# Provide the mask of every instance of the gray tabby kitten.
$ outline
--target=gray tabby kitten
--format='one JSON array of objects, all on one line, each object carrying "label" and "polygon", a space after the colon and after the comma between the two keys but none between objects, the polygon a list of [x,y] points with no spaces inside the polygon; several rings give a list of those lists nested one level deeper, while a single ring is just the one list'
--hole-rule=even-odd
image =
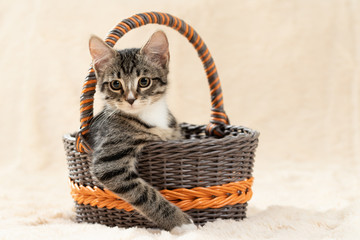
[{"label": "gray tabby kitten", "polygon": [[161,30],[154,33],[144,47],[140,49],[128,49],[117,51],[111,48],[99,38],[94,35],[88,42],[99,87],[106,103],[104,109],[96,116],[91,124],[88,141],[93,150],[92,157],[93,161],[92,170],[93,174],[103,186],[115,193],[120,197],[131,204],[135,209],[162,229],[170,230],[177,226],[191,223],[189,216],[162,197],[160,193],[138,176],[136,169],[137,156],[145,144],[154,141],[180,138],[180,133],[175,119],[168,109],[165,101],[168,79],[167,80],[169,57],[168,42],[166,36]]}]

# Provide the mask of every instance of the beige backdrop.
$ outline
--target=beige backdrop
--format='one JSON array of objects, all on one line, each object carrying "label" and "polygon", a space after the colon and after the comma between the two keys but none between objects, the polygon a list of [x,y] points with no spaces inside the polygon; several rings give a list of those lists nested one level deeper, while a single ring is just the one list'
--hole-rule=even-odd
[{"label": "beige backdrop", "polygon": [[[0,126],[1,136],[0,183],[5,192],[18,188],[20,192],[4,196],[3,201],[23,201],[24,206],[30,205],[23,199],[24,189],[31,189],[33,202],[37,201],[37,191],[57,193],[58,198],[67,203],[67,211],[72,204],[68,195],[68,188],[66,180],[67,171],[61,138],[63,134],[77,130],[79,126],[79,94],[91,60],[87,47],[90,33],[103,37],[119,21],[136,13],[152,10],[168,12],[183,19],[193,26],[204,39],[216,62],[223,88],[225,108],[233,125],[243,125],[257,130],[261,133],[254,174],[256,178],[253,212],[271,205],[290,205],[320,210],[343,206],[357,199],[354,194],[359,190],[360,142],[360,1],[346,0],[239,1],[191,0],[173,1],[91,1],[0,0]],[[168,98],[169,106],[179,120],[194,123],[205,123],[209,120],[210,98],[204,71],[195,51],[185,38],[173,30],[159,25],[152,25],[131,31],[117,43],[117,48],[140,47],[155,30],[163,29],[169,37],[171,58],[170,71],[171,88]],[[334,183],[339,188],[349,190],[335,195]],[[50,185],[58,187],[59,191],[50,190]],[[15,213],[5,212],[15,218]],[[97,101],[97,109],[102,105]],[[50,182],[43,187],[44,182]]]}]

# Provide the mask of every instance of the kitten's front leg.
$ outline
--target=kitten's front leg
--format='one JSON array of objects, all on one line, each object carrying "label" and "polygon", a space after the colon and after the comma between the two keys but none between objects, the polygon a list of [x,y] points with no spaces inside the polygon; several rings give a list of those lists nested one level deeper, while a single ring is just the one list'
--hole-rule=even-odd
[{"label": "kitten's front leg", "polygon": [[155,223],[158,227],[169,231],[175,227],[192,223],[189,216],[180,210],[179,208],[168,201],[154,188],[139,177],[135,169],[136,155],[134,149],[128,148],[123,148],[125,149],[110,154],[106,151],[98,151],[93,153],[93,174],[103,186],[120,196],[123,199],[129,203],[143,215],[151,221]]},{"label": "kitten's front leg", "polygon": [[155,127],[150,130],[151,133],[157,135],[163,141],[172,140],[181,139],[181,134],[179,130],[174,128],[165,128]]}]

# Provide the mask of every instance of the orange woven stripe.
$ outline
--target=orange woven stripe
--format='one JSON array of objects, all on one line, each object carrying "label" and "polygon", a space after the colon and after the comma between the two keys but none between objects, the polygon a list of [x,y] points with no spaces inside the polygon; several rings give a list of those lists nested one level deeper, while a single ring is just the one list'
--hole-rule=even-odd
[{"label": "orange woven stripe", "polygon": [[138,21],[135,20],[134,17],[130,17],[129,19],[133,21],[136,25],[138,28],[140,26],[138,22]]},{"label": "orange woven stripe", "polygon": [[164,24],[168,26],[170,21],[170,16],[169,18],[168,14],[165,14],[166,18],[166,23]]},{"label": "orange woven stripe", "polygon": [[[253,182],[253,178],[245,180],[217,186],[205,187],[197,187],[190,189],[183,188],[171,190],[160,190],[161,194],[168,200],[176,205],[184,211],[192,209],[220,208],[229,205],[234,205],[240,203],[245,203],[251,199],[252,195],[251,187]],[[106,189],[102,190],[96,186],[92,188],[88,186],[86,187],[77,184],[70,179],[71,193],[72,197],[77,203],[111,209],[114,208],[129,211],[133,210],[132,206],[118,197],[116,194]]]},{"label": "orange woven stripe", "polygon": [[196,48],[197,52],[204,44],[204,41],[201,41],[201,44]]},{"label": "orange woven stripe", "polygon": [[108,37],[113,37],[118,40],[119,38],[120,37],[114,34],[108,34]]},{"label": "orange woven stripe", "polygon": [[92,109],[93,106],[91,105],[84,107],[80,109],[80,111],[81,113],[87,110]]},{"label": "orange woven stripe", "polygon": [[179,27],[175,29],[177,30],[177,31],[181,28],[182,24],[181,20],[179,20]]},{"label": "orange woven stripe", "polygon": [[176,24],[177,26],[178,19],[175,17],[173,17],[175,21],[173,25],[172,24],[172,28],[175,28]]},{"label": "orange woven stripe", "polygon": [[210,52],[209,54],[206,58],[202,60],[202,63],[204,63],[208,61],[210,59],[211,55]]},{"label": "orange woven stripe", "polygon": [[[226,114],[220,112],[216,112],[212,111],[212,119],[217,120],[215,119],[219,119],[213,116],[219,115],[225,117],[225,119],[222,119],[222,122],[226,123],[224,124],[229,124],[228,118]],[[223,103],[223,99],[222,102],[220,103]]]},{"label": "orange woven stripe", "polygon": [[90,87],[88,88],[84,88],[82,91],[82,93],[85,93],[89,91],[95,90],[95,87]]},{"label": "orange woven stripe", "polygon": [[141,21],[142,25],[145,25],[144,20],[138,15],[134,15],[135,17]]},{"label": "orange woven stripe", "polygon": [[116,43],[114,40],[110,39],[106,39],[105,42],[110,42],[115,45]]},{"label": "orange woven stripe", "polygon": [[211,123],[206,126],[206,131],[209,132],[210,132],[209,129],[210,129],[210,125],[213,125]]},{"label": "orange woven stripe", "polygon": [[119,30],[123,32],[125,35],[126,33],[125,29],[122,28],[118,26],[115,26],[114,28]]},{"label": "orange woven stripe", "polygon": [[209,85],[210,89],[219,81],[219,77],[218,77]]},{"label": "orange woven stripe", "polygon": [[213,94],[220,86],[220,84],[219,84],[213,89],[212,89],[210,93],[211,93],[212,96]]},{"label": "orange woven stripe", "polygon": [[79,145],[80,141],[80,137],[77,137],[76,142],[76,148],[79,150],[81,150],[79,146],[81,145]]},{"label": "orange woven stripe", "polygon": [[93,80],[88,81],[84,84],[85,86],[90,84],[97,83],[97,80],[95,79]]},{"label": "orange woven stripe", "polygon": [[226,118],[227,118],[227,115],[221,112],[213,112],[212,114],[216,115],[220,115]]},{"label": "orange woven stripe", "polygon": [[200,38],[199,34],[196,40],[193,44],[193,46],[196,46],[200,39]]},{"label": "orange woven stripe", "polygon": [[162,21],[161,24],[163,25],[165,22],[165,15],[163,13],[159,12],[157,13],[162,17]]},{"label": "orange woven stripe", "polygon": [[183,34],[185,37],[187,34],[189,29],[189,25],[185,23],[186,29],[184,33]]},{"label": "orange woven stripe", "polygon": [[[216,109],[223,105],[223,98],[214,108]],[[222,120],[226,122],[224,123],[227,123],[226,120]]]},{"label": "orange woven stripe", "polygon": [[89,73],[91,73],[95,72],[95,71],[92,67],[89,71]]},{"label": "orange woven stripe", "polygon": [[85,148],[84,148],[82,143],[80,141],[79,146],[79,148],[81,152],[85,152]]},{"label": "orange woven stripe", "polygon": [[128,30],[129,31],[132,29],[125,23],[121,22],[119,25],[126,27]]},{"label": "orange woven stripe", "polygon": [[156,15],[152,12],[149,13],[154,17],[154,18],[155,21],[153,22],[157,23],[157,19]]},{"label": "orange woven stripe", "polygon": [[226,124],[228,122],[224,119],[216,118],[211,118],[216,121],[223,122]]},{"label": "orange woven stripe", "polygon": [[212,101],[212,105],[217,101],[224,95],[222,93],[220,94]]},{"label": "orange woven stripe", "polygon": [[90,131],[88,130],[86,130],[82,132],[82,135],[84,135]]},{"label": "orange woven stripe", "polygon": [[190,41],[192,37],[194,32],[193,28],[191,28],[191,31],[189,36],[188,39]]},{"label": "orange woven stripe", "polygon": [[89,116],[91,117],[86,117],[81,119],[81,123],[87,121],[91,119],[93,117]]},{"label": "orange woven stripe", "polygon": [[149,23],[153,23],[152,20],[151,16],[147,13],[144,13],[148,18],[149,19]]},{"label": "orange woven stripe", "polygon": [[209,52],[208,47],[205,52],[200,56],[200,60],[201,59]]},{"label": "orange woven stripe", "polygon": [[92,102],[95,100],[93,99],[87,99],[82,101],[81,100],[80,105],[82,105],[86,103]]},{"label": "orange woven stripe", "polygon": [[211,72],[207,74],[207,78],[211,77],[216,71],[216,68],[214,68]]},{"label": "orange woven stripe", "polygon": [[213,62],[209,67],[205,69],[205,72],[209,71],[215,64],[215,62]]}]

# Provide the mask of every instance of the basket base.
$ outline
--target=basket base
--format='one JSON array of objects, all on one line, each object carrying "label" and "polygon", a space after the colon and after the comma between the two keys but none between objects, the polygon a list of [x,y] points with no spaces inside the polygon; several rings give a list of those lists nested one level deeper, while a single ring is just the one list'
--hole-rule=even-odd
[{"label": "basket base", "polygon": [[[120,227],[127,228],[135,226],[145,228],[157,228],[155,225],[135,211],[128,212],[124,210],[112,209],[93,207],[89,205],[77,204],[76,202],[76,221],[80,223],[85,222],[85,223],[102,224],[111,227]],[[247,203],[243,204],[238,204],[230,206],[226,206],[221,208],[215,209],[192,209],[185,212],[191,216],[195,224],[203,226],[207,222],[211,222],[217,219],[226,219],[241,220],[246,217],[246,211]]]}]

